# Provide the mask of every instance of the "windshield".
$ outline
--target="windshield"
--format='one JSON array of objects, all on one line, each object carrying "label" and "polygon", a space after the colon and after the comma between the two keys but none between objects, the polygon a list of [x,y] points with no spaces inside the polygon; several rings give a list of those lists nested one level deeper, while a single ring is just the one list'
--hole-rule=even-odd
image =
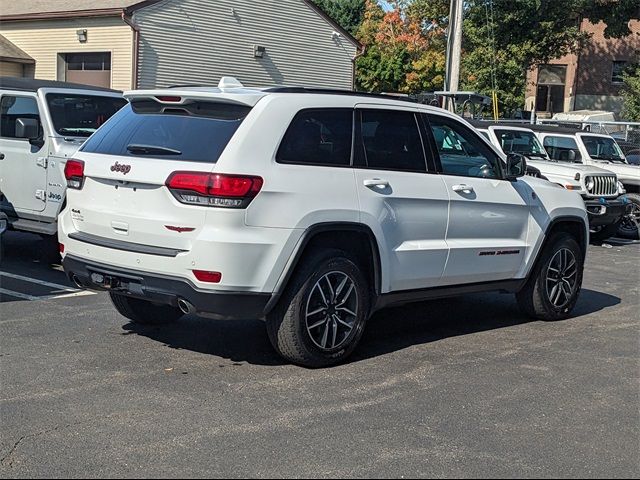
[{"label": "windshield", "polygon": [[173,107],[168,107],[152,100],[133,100],[131,104],[119,111],[109,122],[84,144],[81,150],[85,152],[134,157],[147,156],[160,160],[170,160],[215,163],[218,159],[251,109],[245,106],[200,101]]},{"label": "windshield", "polygon": [[516,130],[496,129],[495,133],[500,143],[502,150],[506,153],[519,153],[528,156],[534,156],[546,159],[548,154],[534,133],[526,131]]},{"label": "windshield", "polygon": [[65,136],[88,137],[93,133],[128,102],[124,98],[88,95],[49,93],[46,97],[54,128],[57,133]]},{"label": "windshield", "polygon": [[611,138],[591,136],[583,136],[581,138],[586,149],[592,159],[626,163],[623,153],[617,143]]}]

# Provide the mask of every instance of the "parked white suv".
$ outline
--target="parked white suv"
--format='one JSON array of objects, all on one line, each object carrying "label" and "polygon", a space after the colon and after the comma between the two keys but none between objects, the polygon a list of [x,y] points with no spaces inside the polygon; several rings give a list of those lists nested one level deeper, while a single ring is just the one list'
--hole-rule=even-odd
[{"label": "parked white suv", "polygon": [[120,92],[70,83],[8,77],[0,77],[0,192],[0,211],[7,213],[11,228],[46,235],[55,235],[57,231],[56,220],[65,202],[66,183],[63,170],[66,161],[92,133],[126,103]]},{"label": "parked white suv", "polygon": [[538,178],[522,177],[527,166],[523,156],[512,156],[508,162],[468,124],[443,110],[379,96],[294,88],[246,89],[225,78],[219,88],[188,88],[125,92],[129,104],[98,130],[67,165],[68,203],[58,222],[64,269],[75,283],[90,289],[108,290],[117,310],[135,323],[156,324],[174,321],[187,313],[226,318],[266,318],[268,334],[276,350],[289,361],[314,368],[343,361],[355,349],[370,314],[386,306],[439,297],[496,290],[516,293],[524,311],[537,318],[553,320],[569,317],[579,295],[588,236],[587,215],[580,197]]},{"label": "parked white suv", "polygon": [[592,239],[602,241],[617,234],[623,218],[631,211],[632,205],[624,194],[624,187],[617,179],[616,174],[603,168],[571,162],[567,160],[552,159],[536,135],[530,128],[504,123],[491,123],[484,121],[475,121],[471,123],[481,132],[485,132],[488,139],[497,147],[506,153],[519,153],[526,156],[528,165],[535,166],[546,179],[582,196],[588,213]]}]

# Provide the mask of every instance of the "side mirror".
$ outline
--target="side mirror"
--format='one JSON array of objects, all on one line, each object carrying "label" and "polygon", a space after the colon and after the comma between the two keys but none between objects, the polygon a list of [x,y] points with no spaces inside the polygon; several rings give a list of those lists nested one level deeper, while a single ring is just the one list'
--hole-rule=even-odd
[{"label": "side mirror", "polygon": [[522,177],[526,175],[527,168],[526,159],[523,155],[515,153],[508,153],[507,159],[506,178],[511,181],[513,181],[520,177]]},{"label": "side mirror", "polygon": [[576,152],[573,150],[569,150],[568,153],[568,158],[569,162],[575,163],[576,161]]},{"label": "side mirror", "polygon": [[39,121],[35,119],[29,118],[17,118],[15,126],[15,134],[16,138],[27,139],[31,140],[36,139],[40,136],[39,127]]}]

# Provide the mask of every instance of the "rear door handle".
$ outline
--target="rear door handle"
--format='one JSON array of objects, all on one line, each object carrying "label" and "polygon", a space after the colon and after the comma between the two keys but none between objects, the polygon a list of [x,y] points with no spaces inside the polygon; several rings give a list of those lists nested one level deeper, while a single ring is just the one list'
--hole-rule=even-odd
[{"label": "rear door handle", "polygon": [[365,187],[372,188],[384,189],[390,187],[390,183],[388,181],[380,179],[368,179],[363,182]]},{"label": "rear door handle", "polygon": [[5,159],[5,155],[4,153],[0,153],[0,160],[4,160]]},{"label": "rear door handle", "polygon": [[453,187],[453,191],[460,193],[460,192],[465,193],[473,193],[475,189],[471,186],[464,184],[460,184],[458,185],[454,185]]}]

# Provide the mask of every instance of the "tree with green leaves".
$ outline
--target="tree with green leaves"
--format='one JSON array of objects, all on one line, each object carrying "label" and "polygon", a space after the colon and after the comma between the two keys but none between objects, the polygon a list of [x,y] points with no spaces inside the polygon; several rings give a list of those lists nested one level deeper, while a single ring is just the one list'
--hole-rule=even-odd
[{"label": "tree with green leaves", "polygon": [[622,94],[624,101],[623,105],[622,118],[629,121],[640,122],[640,64],[636,64],[628,68],[627,68],[623,75],[624,86],[622,89]]},{"label": "tree with green leaves", "polygon": [[346,30],[353,35],[357,32],[364,18],[365,6],[366,0],[313,0],[319,7]]},{"label": "tree with green leaves", "polygon": [[[630,34],[629,20],[638,16],[638,0],[468,0],[465,12],[462,75],[463,87],[487,94],[496,88],[503,111],[523,108],[527,70],[569,53],[578,53],[590,39],[589,34],[580,30],[582,18],[588,18],[594,23],[604,21],[607,25],[605,37],[622,37]],[[415,0],[421,2],[431,0]]]},{"label": "tree with green leaves", "polygon": [[444,33],[436,29],[428,29],[424,27],[422,18],[412,11],[410,1],[392,1],[392,9],[385,12],[375,0],[367,0],[363,22],[356,36],[366,48],[365,54],[357,60],[357,82],[359,88],[367,91],[388,92],[417,93],[441,88],[444,81],[445,59]]}]

